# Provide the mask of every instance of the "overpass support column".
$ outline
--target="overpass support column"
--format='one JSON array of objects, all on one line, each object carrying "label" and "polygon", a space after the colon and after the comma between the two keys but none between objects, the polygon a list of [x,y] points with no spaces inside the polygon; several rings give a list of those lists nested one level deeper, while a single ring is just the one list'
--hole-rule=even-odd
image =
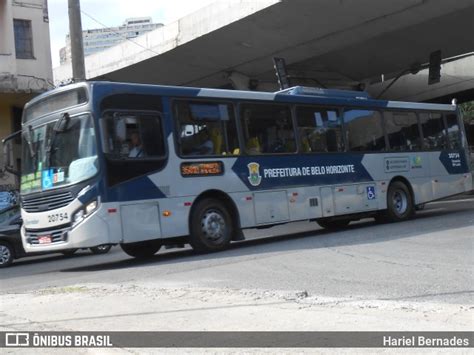
[{"label": "overpass support column", "polygon": [[247,76],[241,73],[237,72],[233,71],[235,72],[231,72],[227,73],[227,77],[230,82],[235,90],[249,90],[250,78]]}]

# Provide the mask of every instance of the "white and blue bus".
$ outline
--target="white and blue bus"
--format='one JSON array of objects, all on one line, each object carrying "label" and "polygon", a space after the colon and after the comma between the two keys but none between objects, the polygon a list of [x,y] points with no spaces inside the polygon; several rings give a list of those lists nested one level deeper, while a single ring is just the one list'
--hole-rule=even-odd
[{"label": "white and blue bus", "polygon": [[467,144],[459,111],[455,105],[415,103],[373,100],[364,93],[297,87],[274,93],[253,92],[100,82],[86,82],[55,89],[34,99],[25,106],[22,122],[21,204],[23,221],[22,236],[26,252],[51,251],[93,247],[105,244],[120,244],[125,252],[135,257],[145,257],[155,254],[161,246],[188,243],[197,251],[218,251],[243,237],[242,230],[305,220],[317,221],[323,228],[342,228],[352,221],[371,216],[381,220],[401,221],[412,217],[416,209],[428,202],[472,190],[472,176],[469,170]]}]

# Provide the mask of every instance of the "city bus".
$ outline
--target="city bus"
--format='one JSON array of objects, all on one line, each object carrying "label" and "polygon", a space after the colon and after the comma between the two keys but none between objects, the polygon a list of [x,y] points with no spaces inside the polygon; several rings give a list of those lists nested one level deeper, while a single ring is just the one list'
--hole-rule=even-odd
[{"label": "city bus", "polygon": [[375,100],[363,92],[297,87],[272,93],[105,82],[84,82],[58,88],[32,99],[24,108],[21,134],[22,146],[21,175],[22,241],[27,252],[52,251],[94,247],[106,244],[119,244],[126,253],[134,257],[150,257],[162,247],[189,244],[200,253],[222,250],[232,242],[244,239],[243,229],[264,228],[295,221],[314,221],[326,229],[342,228],[361,218],[372,217],[380,221],[405,221],[428,202],[472,190],[472,183],[466,138],[459,110],[455,104],[449,105]]}]

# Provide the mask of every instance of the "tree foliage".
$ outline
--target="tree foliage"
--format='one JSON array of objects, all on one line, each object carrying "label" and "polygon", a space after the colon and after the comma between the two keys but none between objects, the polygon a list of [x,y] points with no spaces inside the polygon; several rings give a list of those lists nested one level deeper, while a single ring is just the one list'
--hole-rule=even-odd
[{"label": "tree foliage", "polygon": [[464,117],[465,122],[469,122],[474,121],[474,101],[470,101],[468,102],[467,102],[460,104],[460,107]]}]

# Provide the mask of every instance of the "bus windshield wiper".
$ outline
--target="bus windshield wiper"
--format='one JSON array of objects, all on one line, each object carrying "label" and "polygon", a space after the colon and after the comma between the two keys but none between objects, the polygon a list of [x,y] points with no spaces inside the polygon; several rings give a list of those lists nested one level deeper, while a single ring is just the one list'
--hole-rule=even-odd
[{"label": "bus windshield wiper", "polygon": [[56,122],[52,130],[51,135],[45,150],[45,162],[46,166],[49,166],[52,153],[52,148],[54,144],[55,139],[58,133],[65,132],[67,129],[69,124],[70,118],[69,114],[67,112],[62,115],[61,115],[60,119]]},{"label": "bus windshield wiper", "polygon": [[34,143],[33,142],[34,134],[33,129],[31,125],[30,124],[25,132],[24,130],[25,139],[27,142],[29,151],[31,158],[33,158],[34,160],[36,152],[33,146]]}]

